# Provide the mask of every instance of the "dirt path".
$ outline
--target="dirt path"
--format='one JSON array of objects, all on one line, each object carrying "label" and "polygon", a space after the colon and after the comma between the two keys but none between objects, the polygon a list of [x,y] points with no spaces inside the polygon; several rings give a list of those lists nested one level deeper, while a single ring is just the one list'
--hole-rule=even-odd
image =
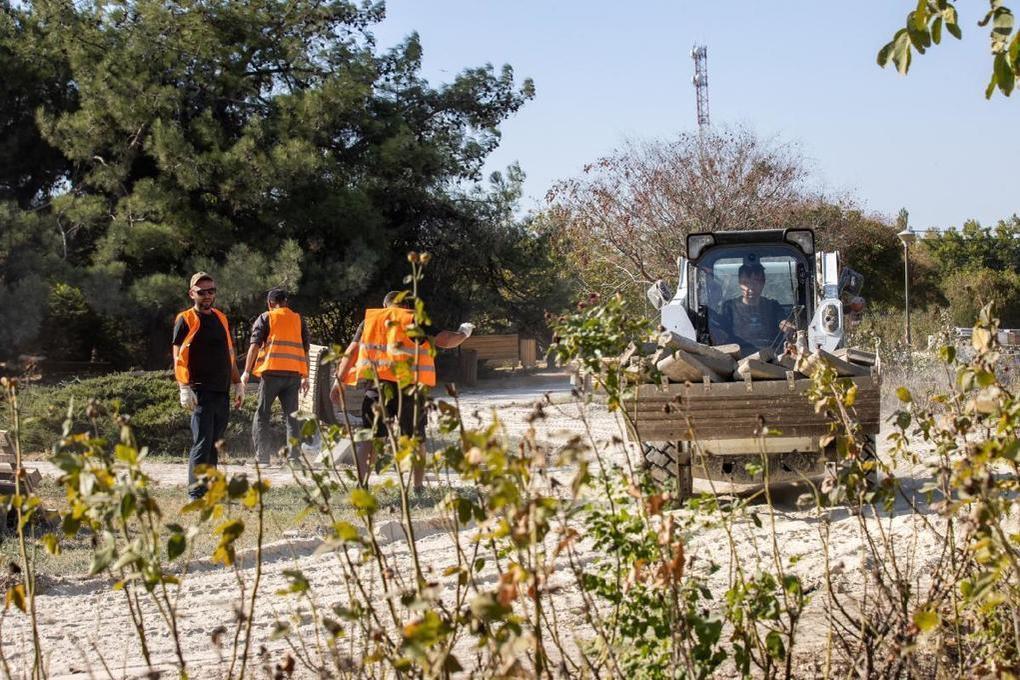
[{"label": "dirt path", "polygon": [[[825,554],[821,547],[824,536],[829,544],[828,563],[836,566],[834,588],[853,593],[863,585],[869,565],[862,549],[861,518],[840,507],[826,512],[798,509],[794,501],[799,491],[778,492],[773,515],[761,510],[761,527],[748,519],[727,530],[718,527],[693,533],[686,549],[714,593],[726,590],[733,569],[773,568],[772,522],[784,568],[800,576],[812,597],[801,627],[807,648],[817,651],[825,646]],[[100,669],[100,657],[116,678],[144,671],[121,591],[112,590],[110,581],[70,576],[50,580],[37,602],[52,678],[80,677]],[[620,432],[615,419],[601,405],[591,405],[583,421],[577,404],[567,402],[571,388],[563,375],[545,374],[534,377],[522,377],[461,392],[461,407],[467,421],[488,422],[495,412],[511,439],[526,432],[537,401],[545,401],[543,418],[533,421],[539,440],[554,446],[589,432],[602,447]],[[270,640],[274,621],[291,618],[307,628],[307,612],[296,608],[297,599],[273,594],[287,586],[285,570],[299,568],[308,579],[321,606],[344,604],[346,596],[335,552],[318,553],[319,541],[310,537],[271,545],[266,550],[262,590],[265,594],[254,621],[255,639],[266,646],[275,662],[287,650],[283,640]],[[213,641],[214,631],[221,625],[232,631],[238,584],[233,572],[200,560],[186,578],[179,603],[185,654],[192,677],[224,677],[229,664]],[[934,557],[937,537],[923,526],[926,515],[912,514],[904,500],[883,522],[883,527],[903,549],[902,564],[920,579]],[[440,575],[457,561],[452,532],[436,520],[425,519],[416,527],[421,563],[429,578],[438,581],[441,595],[448,602],[455,595],[455,580]],[[569,648],[591,634],[585,623],[585,609],[565,563],[555,570],[557,585],[564,586],[552,600]],[[390,520],[380,526],[377,534],[384,545],[385,559],[399,577],[414,572],[399,524]],[[157,663],[172,665],[175,657],[172,642],[153,607],[146,605],[145,614],[150,626],[149,646]],[[27,652],[25,617],[8,614],[2,633],[8,653]],[[182,464],[152,463],[146,467],[162,483],[183,486],[187,472]],[[288,483],[292,472],[284,467],[266,472],[275,484]],[[251,555],[241,555],[241,575],[250,582],[253,576]],[[495,582],[491,564],[476,575],[483,582]],[[459,542],[470,546],[475,528],[460,531]],[[601,557],[582,543],[582,560],[591,561]],[[39,465],[44,474],[54,474],[53,466]],[[299,667],[298,677],[310,676],[310,671]],[[738,559],[731,560],[731,541]],[[610,448],[622,460],[622,449]]]}]

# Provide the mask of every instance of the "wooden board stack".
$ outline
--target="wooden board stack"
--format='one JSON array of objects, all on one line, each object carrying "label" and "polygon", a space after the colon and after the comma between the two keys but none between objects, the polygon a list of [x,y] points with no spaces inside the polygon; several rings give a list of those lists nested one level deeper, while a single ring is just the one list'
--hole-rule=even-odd
[{"label": "wooden board stack", "polygon": [[[0,495],[10,495],[15,493],[16,489],[15,481],[16,473],[16,453],[8,431],[0,430]],[[24,467],[21,479],[22,493],[29,492],[38,487],[42,480],[41,474],[36,469]]]},{"label": "wooden board stack", "polygon": [[798,359],[790,354],[777,354],[769,348],[740,359],[740,347],[736,344],[709,346],[668,331],[659,336],[656,343],[631,344],[618,360],[634,383],[649,383],[654,368],[671,382],[679,383],[690,382],[719,382],[799,379],[812,376],[827,365],[840,377],[855,377],[869,375],[876,363],[876,354],[856,349],[841,349],[831,353],[818,349]]}]

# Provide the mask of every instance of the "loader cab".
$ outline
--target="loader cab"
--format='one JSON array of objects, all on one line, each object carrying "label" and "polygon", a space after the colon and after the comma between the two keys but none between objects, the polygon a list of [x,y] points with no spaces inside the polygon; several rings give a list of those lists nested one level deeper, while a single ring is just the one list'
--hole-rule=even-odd
[{"label": "loader cab", "polygon": [[795,340],[797,330],[807,330],[807,320],[812,312],[808,269],[810,260],[797,248],[788,244],[744,244],[740,245],[719,245],[707,251],[694,267],[695,281],[690,294],[693,299],[691,309],[696,310],[698,339],[711,345],[739,344],[744,357],[765,348],[781,350],[785,342]]},{"label": "loader cab", "polygon": [[[784,341],[795,341],[797,330],[807,331],[815,310],[814,284],[816,269],[813,232],[807,229],[770,230],[690,234],[687,240],[687,257],[679,259],[680,283],[673,299],[661,306],[663,326],[703,343],[714,345],[738,343],[744,356],[767,346],[782,350]],[[746,283],[756,290],[745,292],[742,286],[742,274]]]}]

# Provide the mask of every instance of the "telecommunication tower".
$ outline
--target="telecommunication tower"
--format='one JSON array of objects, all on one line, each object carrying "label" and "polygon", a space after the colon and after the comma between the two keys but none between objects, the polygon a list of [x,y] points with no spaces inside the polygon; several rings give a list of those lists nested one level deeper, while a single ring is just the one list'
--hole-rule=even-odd
[{"label": "telecommunication tower", "polygon": [[691,51],[691,56],[694,62],[694,74],[692,81],[696,91],[697,111],[697,120],[699,127],[707,127],[709,123],[709,111],[707,65],[707,47],[703,45],[695,45]]}]

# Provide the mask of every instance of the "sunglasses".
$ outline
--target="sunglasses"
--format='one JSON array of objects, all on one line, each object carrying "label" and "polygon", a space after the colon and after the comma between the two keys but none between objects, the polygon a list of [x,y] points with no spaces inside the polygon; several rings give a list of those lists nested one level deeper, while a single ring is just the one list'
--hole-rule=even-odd
[{"label": "sunglasses", "polygon": [[215,295],[217,291],[217,287],[211,287],[209,288],[198,288],[194,289],[195,294],[202,297],[206,296]]}]

